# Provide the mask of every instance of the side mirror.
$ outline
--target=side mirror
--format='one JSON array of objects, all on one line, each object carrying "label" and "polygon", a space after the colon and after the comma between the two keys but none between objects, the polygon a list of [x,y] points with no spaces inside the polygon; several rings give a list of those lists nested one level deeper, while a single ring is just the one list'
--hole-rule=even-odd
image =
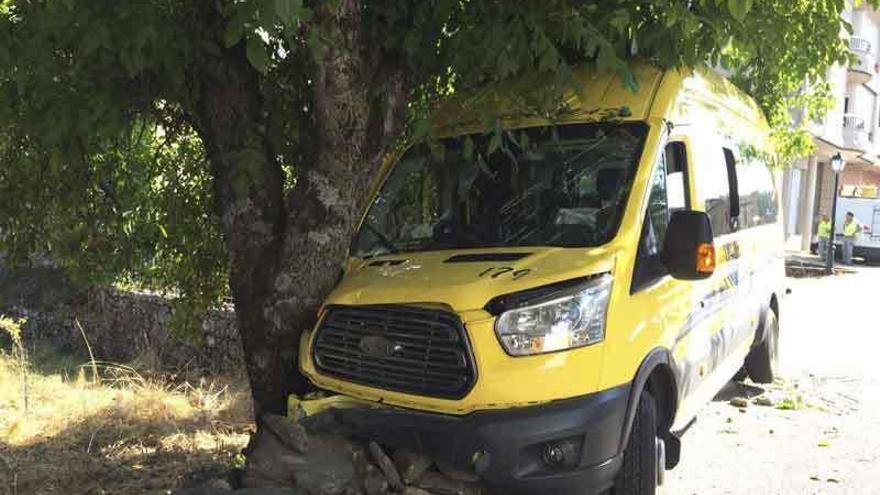
[{"label": "side mirror", "polygon": [[711,276],[715,268],[715,253],[711,223],[708,215],[704,212],[682,210],[673,213],[669,223],[662,248],[661,257],[664,264],[674,278],[684,280],[698,280],[705,279]]}]

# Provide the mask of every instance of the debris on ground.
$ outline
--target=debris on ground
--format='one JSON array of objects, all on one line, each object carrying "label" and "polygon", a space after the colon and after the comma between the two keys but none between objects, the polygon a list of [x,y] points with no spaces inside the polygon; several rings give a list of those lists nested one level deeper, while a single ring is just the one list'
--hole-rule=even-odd
[{"label": "debris on ground", "polygon": [[196,487],[175,492],[175,495],[302,495],[302,493],[288,488],[267,487],[261,488],[246,488],[234,490],[228,484],[224,485],[215,483],[223,480],[212,480]]},{"label": "debris on ground", "polygon": [[415,484],[421,477],[433,464],[430,458],[417,454],[406,449],[397,449],[393,455],[393,459],[404,480],[408,484]]},{"label": "debris on ground", "polygon": [[735,406],[733,407],[745,408],[749,406],[749,400],[743,397],[734,397],[729,401],[730,405]]},{"label": "debris on ground", "polygon": [[[369,495],[383,495],[394,493],[409,495],[475,495],[488,494],[474,473],[454,468],[405,449],[392,449],[372,441],[365,442],[353,437],[343,425],[336,423],[332,411],[326,411],[299,421],[283,416],[266,415],[263,419],[263,424],[248,446],[242,481],[244,487],[254,489],[271,487],[289,489],[295,495],[344,495],[362,493]],[[187,491],[185,495],[199,495]]]},{"label": "debris on ground", "polygon": [[259,429],[247,448],[247,458],[241,484],[247,488],[272,487],[302,488],[307,493],[333,495],[342,493],[346,487],[351,485],[355,477],[354,458],[355,445],[338,434],[313,432],[309,435],[303,427],[282,416],[267,415],[263,419],[263,428]]},{"label": "debris on ground", "polygon": [[391,490],[398,492],[402,492],[404,488],[403,482],[397,469],[391,460],[377,443],[371,441],[369,444],[369,450],[373,460],[379,468],[386,479]]},{"label": "debris on ground", "polygon": [[799,410],[807,407],[802,396],[799,395],[794,397],[785,397],[775,405],[776,409],[785,410]]}]

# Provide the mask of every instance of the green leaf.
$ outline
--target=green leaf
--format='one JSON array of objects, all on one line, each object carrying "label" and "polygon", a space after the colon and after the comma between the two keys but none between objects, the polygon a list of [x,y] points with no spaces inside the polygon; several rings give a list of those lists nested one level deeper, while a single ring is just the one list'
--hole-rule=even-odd
[{"label": "green leaf", "polygon": [[244,37],[245,29],[245,21],[240,17],[236,15],[228,24],[223,34],[223,44],[228,48],[233,46],[239,42]]},{"label": "green leaf", "polygon": [[610,20],[609,23],[621,33],[625,32],[630,25],[631,21],[629,14],[626,10],[621,9],[616,12]]},{"label": "green leaf", "polygon": [[275,12],[283,25],[290,27],[295,26],[300,20],[300,13],[302,9],[302,0],[274,0]]},{"label": "green leaf", "polygon": [[431,129],[431,121],[427,118],[423,117],[418,119],[413,123],[412,131],[413,139],[420,140],[426,137],[429,133]]},{"label": "green leaf", "polygon": [[613,47],[609,45],[602,45],[599,49],[596,62],[599,69],[602,70],[610,70],[618,67],[622,60],[618,56]]},{"label": "green leaf", "polygon": [[624,85],[629,89],[634,92],[638,92],[640,87],[638,82],[631,68],[627,67],[621,70],[621,75]]},{"label": "green leaf", "polygon": [[753,0],[728,0],[728,10],[737,20],[742,21],[746,18],[746,16],[751,9],[753,4]]},{"label": "green leaf", "polygon": [[266,48],[262,41],[257,36],[247,38],[246,47],[246,55],[248,60],[253,67],[262,74],[268,73],[269,57]]}]

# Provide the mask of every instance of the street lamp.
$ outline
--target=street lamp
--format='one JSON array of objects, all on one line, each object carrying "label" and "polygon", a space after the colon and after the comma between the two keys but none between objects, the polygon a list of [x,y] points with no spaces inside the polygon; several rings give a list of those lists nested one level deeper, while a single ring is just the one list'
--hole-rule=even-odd
[{"label": "street lamp", "polygon": [[829,245],[826,251],[827,258],[826,261],[826,270],[828,274],[832,274],[835,254],[835,229],[837,202],[839,183],[839,175],[846,165],[840,153],[838,153],[830,159],[831,167],[834,173],[834,185],[832,197],[831,224]]}]

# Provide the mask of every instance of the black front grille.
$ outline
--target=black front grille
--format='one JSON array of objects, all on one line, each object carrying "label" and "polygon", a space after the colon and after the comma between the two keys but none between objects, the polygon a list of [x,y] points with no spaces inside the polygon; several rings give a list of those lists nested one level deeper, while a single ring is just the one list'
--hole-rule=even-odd
[{"label": "black front grille", "polygon": [[328,309],[316,333],[312,351],[317,370],[322,374],[373,387],[412,394],[452,399],[463,398],[475,382],[475,368],[463,324],[455,314],[443,310],[397,305],[373,305],[369,306],[335,306]]}]

